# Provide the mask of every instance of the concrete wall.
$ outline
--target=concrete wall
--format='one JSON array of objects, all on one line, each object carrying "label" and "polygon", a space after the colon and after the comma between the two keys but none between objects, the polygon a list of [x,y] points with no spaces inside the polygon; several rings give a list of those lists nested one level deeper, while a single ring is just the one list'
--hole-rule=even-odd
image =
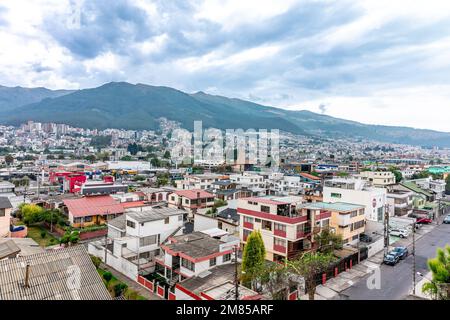
[{"label": "concrete wall", "polygon": [[4,209],[4,216],[1,216],[0,219],[0,238],[4,237],[8,237],[10,232],[9,230],[10,226],[10,222],[11,216],[10,217],[11,211],[11,209]]}]

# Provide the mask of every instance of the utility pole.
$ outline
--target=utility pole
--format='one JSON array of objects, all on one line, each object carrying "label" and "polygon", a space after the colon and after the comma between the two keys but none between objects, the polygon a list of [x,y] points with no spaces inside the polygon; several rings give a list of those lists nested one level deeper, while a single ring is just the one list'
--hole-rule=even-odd
[{"label": "utility pole", "polygon": [[107,236],[109,235],[105,234],[105,253],[104,262],[106,266],[107,262],[107,250],[108,250],[107,248],[108,244],[108,240]]},{"label": "utility pole", "polygon": [[384,219],[384,232],[385,250],[385,255],[387,255],[389,251],[389,214],[388,205],[385,206]]},{"label": "utility pole", "polygon": [[416,228],[416,224],[414,221],[413,226],[413,293],[415,296],[416,292],[416,261],[415,244],[415,238]]},{"label": "utility pole", "polygon": [[238,293],[239,288],[238,271],[238,249],[237,244],[234,248],[235,258],[235,299],[236,301],[239,300],[239,291]]}]

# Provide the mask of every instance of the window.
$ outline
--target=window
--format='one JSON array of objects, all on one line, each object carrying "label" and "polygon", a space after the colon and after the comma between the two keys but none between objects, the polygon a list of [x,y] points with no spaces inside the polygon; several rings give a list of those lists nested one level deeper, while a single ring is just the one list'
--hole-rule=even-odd
[{"label": "window", "polygon": [[171,217],[168,217],[164,219],[164,224],[169,224],[170,218]]},{"label": "window", "polygon": [[186,203],[184,204],[189,204],[189,200],[187,199],[186,198],[184,202]]},{"label": "window", "polygon": [[251,231],[246,229],[243,229],[243,234],[244,242],[246,238],[250,235]]},{"label": "window", "polygon": [[84,217],[84,222],[92,222],[93,218],[92,216],[88,216]]},{"label": "window", "polygon": [[340,198],[343,196],[339,193],[331,193],[331,197],[334,198]]},{"label": "window", "polygon": [[216,258],[215,257],[211,259],[210,260],[210,265],[209,263],[210,267],[212,267],[216,265]]},{"label": "window", "polygon": [[254,221],[252,217],[250,217],[244,216],[244,222],[247,223],[252,223],[253,225],[253,221]]},{"label": "window", "polygon": [[223,258],[223,262],[226,262],[231,261],[231,253],[228,253],[224,255]]},{"label": "window", "polygon": [[329,219],[324,219],[326,220],[322,220],[322,227],[327,228],[329,225]]},{"label": "window", "polygon": [[359,234],[355,235],[352,237],[352,240],[357,240],[359,238]]},{"label": "window", "polygon": [[175,196],[171,196],[171,201],[175,201]]},{"label": "window", "polygon": [[261,219],[255,219],[255,223],[261,223]]},{"label": "window", "polygon": [[127,225],[127,226],[131,228],[135,228],[135,222],[129,220],[128,219],[126,223]]},{"label": "window", "polygon": [[6,210],[4,209],[0,209],[0,217],[4,217],[6,214]]},{"label": "window", "polygon": [[279,246],[286,247],[286,241],[282,239],[274,238],[274,245]]},{"label": "window", "polygon": [[182,221],[183,220],[183,216],[181,215],[178,216],[178,221]]},{"label": "window", "polygon": [[261,212],[270,213],[270,207],[268,206],[261,205]]},{"label": "window", "polygon": [[140,238],[140,246],[146,246],[154,244],[158,243],[157,242],[157,235],[150,235],[152,236],[148,236]]},{"label": "window", "polygon": [[183,267],[189,270],[194,271],[195,271],[195,263],[192,262],[184,258],[182,258],[182,262],[181,263]]},{"label": "window", "polygon": [[277,223],[274,223],[274,229],[277,230],[283,231],[286,232],[286,225],[281,224]]},{"label": "window", "polygon": [[264,220],[262,220],[262,229],[270,231],[272,230],[272,222]]}]

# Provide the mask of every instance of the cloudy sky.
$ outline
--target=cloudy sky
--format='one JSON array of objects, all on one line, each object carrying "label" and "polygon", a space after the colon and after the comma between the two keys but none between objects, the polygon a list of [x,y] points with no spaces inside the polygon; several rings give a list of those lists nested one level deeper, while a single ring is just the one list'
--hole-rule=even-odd
[{"label": "cloudy sky", "polygon": [[123,81],[170,86],[188,92],[200,91],[245,99],[263,104],[292,109],[304,109],[366,123],[400,125],[450,131],[450,1],[418,0],[357,0],[352,1],[264,0],[172,0],[147,1],[143,0],[1,0],[0,5],[0,84],[8,86],[43,86],[54,89],[95,87],[109,81]]}]

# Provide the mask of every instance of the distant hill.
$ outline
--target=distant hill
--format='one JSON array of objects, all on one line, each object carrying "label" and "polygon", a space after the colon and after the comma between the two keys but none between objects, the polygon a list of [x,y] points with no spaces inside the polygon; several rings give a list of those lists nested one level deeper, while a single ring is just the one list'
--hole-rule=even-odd
[{"label": "distant hill", "polygon": [[68,90],[50,90],[46,88],[41,87],[37,88],[33,88],[13,87],[0,86],[0,112],[5,111],[13,110],[18,107],[33,103],[39,102],[46,98],[55,98],[72,92],[74,91]]},{"label": "distant hill", "polygon": [[17,125],[28,120],[47,122],[59,122],[86,128],[94,128],[153,129],[157,128],[157,119],[161,117],[180,122],[184,128],[193,130],[194,120],[203,120],[203,128],[212,127],[221,129],[252,128],[279,129],[297,134],[318,135],[335,138],[342,137],[358,137],[388,142],[428,146],[443,146],[450,147],[450,133],[402,127],[367,125],[352,121],[340,119],[307,111],[292,111],[261,105],[247,101],[206,94],[202,92],[190,94],[171,88],[141,84],[134,85],[126,82],[111,82],[96,88],[84,89],[69,93],[65,92],[56,97],[46,97],[41,101],[4,110],[0,105],[0,122]]}]

